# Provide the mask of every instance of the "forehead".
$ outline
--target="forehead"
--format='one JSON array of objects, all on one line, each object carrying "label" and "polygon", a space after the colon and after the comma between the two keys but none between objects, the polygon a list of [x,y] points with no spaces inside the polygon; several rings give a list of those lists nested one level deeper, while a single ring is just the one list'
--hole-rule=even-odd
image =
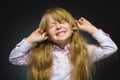
[{"label": "forehead", "polygon": [[61,22],[59,21],[63,20],[67,21],[66,16],[62,14],[57,14],[53,13],[55,14],[47,14],[46,17],[46,22],[50,21],[54,21]]},{"label": "forehead", "polygon": [[52,16],[48,15],[47,14],[45,22],[48,24],[51,22],[55,21],[55,20]]},{"label": "forehead", "polygon": [[55,22],[55,21],[52,16],[48,15],[45,17],[45,27],[48,28],[51,24]]}]

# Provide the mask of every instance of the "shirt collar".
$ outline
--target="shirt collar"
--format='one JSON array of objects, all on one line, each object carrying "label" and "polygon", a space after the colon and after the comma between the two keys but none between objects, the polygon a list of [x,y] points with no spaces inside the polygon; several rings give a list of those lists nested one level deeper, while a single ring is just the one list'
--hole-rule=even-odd
[{"label": "shirt collar", "polygon": [[70,49],[70,44],[68,44],[63,48],[65,49],[60,48],[58,45],[54,44],[53,47],[53,51],[66,51]]}]

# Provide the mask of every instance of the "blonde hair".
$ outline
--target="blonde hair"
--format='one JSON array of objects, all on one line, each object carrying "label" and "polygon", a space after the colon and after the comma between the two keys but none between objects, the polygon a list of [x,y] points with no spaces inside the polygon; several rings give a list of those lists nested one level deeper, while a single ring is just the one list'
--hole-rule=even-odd
[{"label": "blonde hair", "polygon": [[[70,49],[69,60],[70,58],[71,68],[71,80],[89,80],[90,76],[90,73],[91,63],[90,63],[88,51],[86,47],[86,43],[84,39],[80,33],[76,30],[77,31],[74,31],[71,37]],[[53,42],[48,40],[46,40],[42,42],[37,44],[32,50],[32,54],[30,58],[31,60],[30,67],[30,71],[32,78],[32,80],[50,80],[52,68],[53,60],[52,51],[51,51],[53,46]],[[61,8],[55,7],[57,8],[52,8],[47,10],[43,16],[43,18],[41,20],[40,25],[39,27],[43,29],[46,29],[46,15],[51,15],[54,20],[59,21],[64,20],[68,22],[72,27],[75,27],[76,26],[74,22],[75,19],[72,17],[70,13],[65,10]]]}]

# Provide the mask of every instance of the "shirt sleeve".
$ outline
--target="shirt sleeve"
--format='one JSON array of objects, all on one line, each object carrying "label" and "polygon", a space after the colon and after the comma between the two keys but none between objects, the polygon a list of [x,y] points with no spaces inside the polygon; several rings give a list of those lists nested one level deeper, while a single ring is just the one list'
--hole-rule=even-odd
[{"label": "shirt sleeve", "polygon": [[91,61],[94,62],[101,60],[111,55],[117,51],[118,49],[117,45],[115,43],[110,37],[110,35],[106,33],[101,29],[99,29],[99,31],[93,34],[92,33],[92,37],[96,40],[98,40],[96,41],[100,44],[98,45],[88,45],[87,48],[88,46],[88,51],[89,51],[91,56],[90,57]]},{"label": "shirt sleeve", "polygon": [[28,65],[28,56],[29,58],[31,51],[30,53],[30,49],[31,49],[33,45],[29,43],[24,39],[16,45],[14,49],[13,48],[9,56],[9,62],[10,62],[15,65]]}]

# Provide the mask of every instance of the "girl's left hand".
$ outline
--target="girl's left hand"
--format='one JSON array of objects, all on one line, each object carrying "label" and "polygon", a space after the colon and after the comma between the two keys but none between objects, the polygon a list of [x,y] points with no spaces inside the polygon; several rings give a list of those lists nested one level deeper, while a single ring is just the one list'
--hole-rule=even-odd
[{"label": "girl's left hand", "polygon": [[77,26],[77,28],[74,27],[73,29],[78,29],[82,31],[87,32],[91,34],[92,34],[98,31],[98,29],[87,20],[85,18],[81,17],[80,19],[75,21],[75,22]]}]

